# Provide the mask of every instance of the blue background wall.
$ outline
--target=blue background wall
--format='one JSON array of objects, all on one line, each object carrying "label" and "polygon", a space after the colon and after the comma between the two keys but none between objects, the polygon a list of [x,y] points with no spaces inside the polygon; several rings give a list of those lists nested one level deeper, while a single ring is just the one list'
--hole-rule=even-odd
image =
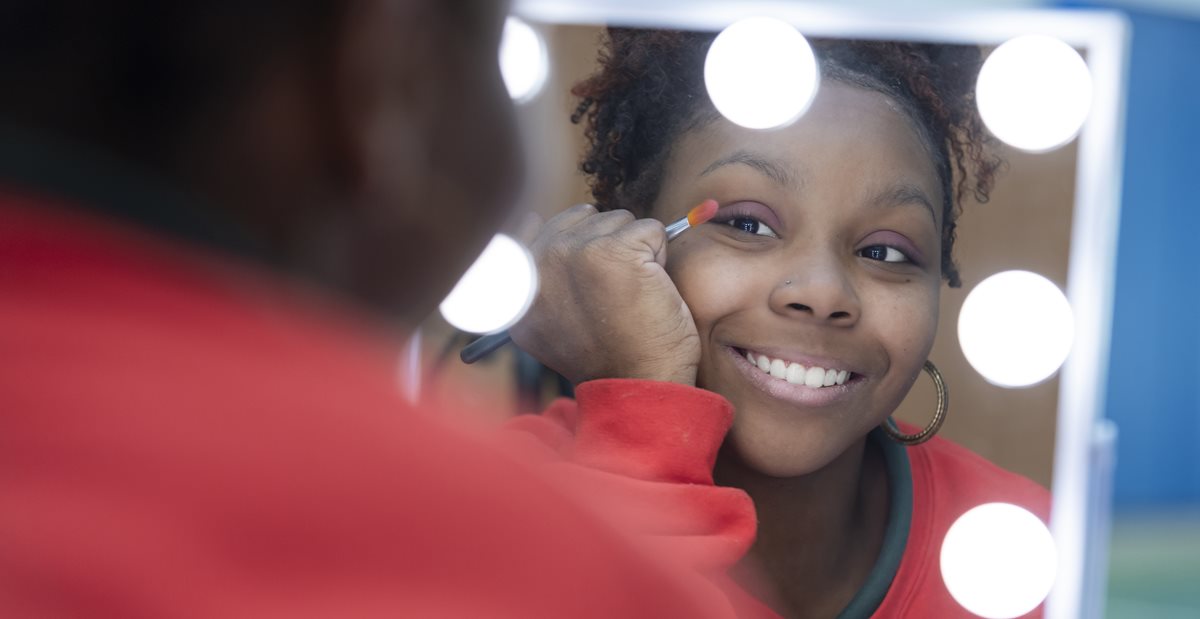
[{"label": "blue background wall", "polygon": [[1128,84],[1125,171],[1117,267],[1107,414],[1119,427],[1118,459],[1114,492],[1115,509],[1126,510],[1200,504],[1200,18],[1128,10],[1133,27]]}]

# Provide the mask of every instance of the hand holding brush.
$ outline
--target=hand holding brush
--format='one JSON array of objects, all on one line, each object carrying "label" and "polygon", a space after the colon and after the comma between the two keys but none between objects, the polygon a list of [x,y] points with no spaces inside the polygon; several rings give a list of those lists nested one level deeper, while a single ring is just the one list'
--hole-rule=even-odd
[{"label": "hand holding brush", "polygon": [[[669,380],[694,380],[695,364],[699,355],[694,323],[665,269],[667,243],[688,230],[710,220],[719,209],[716,200],[706,200],[690,210],[686,216],[665,226],[653,219],[635,219],[631,213],[622,210],[599,213],[590,205],[575,206],[548,221],[531,247],[537,259],[540,283],[538,298],[524,319],[510,330],[484,336],[464,348],[459,357],[471,364],[509,342],[514,331],[522,348],[574,382],[602,376],[622,375]],[[623,352],[613,353],[628,339],[634,350],[643,348],[642,342],[657,341],[659,350],[644,350],[627,360]],[[671,349],[682,347],[695,354],[689,368],[674,368],[669,360],[681,356]],[[571,359],[586,354],[591,360]]]}]

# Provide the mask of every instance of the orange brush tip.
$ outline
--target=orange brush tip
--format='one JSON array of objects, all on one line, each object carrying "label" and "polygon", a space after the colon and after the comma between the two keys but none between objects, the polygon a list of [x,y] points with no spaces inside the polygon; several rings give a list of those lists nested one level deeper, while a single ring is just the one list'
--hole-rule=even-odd
[{"label": "orange brush tip", "polygon": [[688,222],[690,226],[697,226],[706,222],[713,218],[718,210],[718,201],[711,199],[707,199],[689,211],[687,217]]}]

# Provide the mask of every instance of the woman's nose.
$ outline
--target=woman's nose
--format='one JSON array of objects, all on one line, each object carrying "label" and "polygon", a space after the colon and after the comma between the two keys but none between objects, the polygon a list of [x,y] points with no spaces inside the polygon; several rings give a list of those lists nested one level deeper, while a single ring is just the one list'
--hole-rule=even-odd
[{"label": "woman's nose", "polygon": [[776,313],[794,318],[819,322],[839,326],[849,326],[857,322],[861,311],[860,301],[844,266],[831,259],[814,260],[810,257],[800,267],[782,271],[785,275],[774,284],[769,297],[770,308]]}]

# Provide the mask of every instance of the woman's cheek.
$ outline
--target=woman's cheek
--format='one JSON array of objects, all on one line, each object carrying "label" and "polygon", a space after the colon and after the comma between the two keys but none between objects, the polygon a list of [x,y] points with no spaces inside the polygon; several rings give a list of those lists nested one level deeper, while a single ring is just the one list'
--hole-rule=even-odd
[{"label": "woman's cheek", "polygon": [[[867,307],[874,331],[884,340],[884,348],[890,351],[893,365],[920,366],[932,348],[937,329],[939,305],[939,292],[938,283],[929,285],[907,286],[900,290],[893,289],[881,290]],[[872,306],[876,311],[869,311]]]},{"label": "woman's cheek", "polygon": [[695,243],[679,247],[675,253],[668,256],[667,270],[691,312],[703,341],[708,326],[723,316],[738,310],[752,298],[752,284],[745,275],[744,260],[727,249],[710,243]]}]

